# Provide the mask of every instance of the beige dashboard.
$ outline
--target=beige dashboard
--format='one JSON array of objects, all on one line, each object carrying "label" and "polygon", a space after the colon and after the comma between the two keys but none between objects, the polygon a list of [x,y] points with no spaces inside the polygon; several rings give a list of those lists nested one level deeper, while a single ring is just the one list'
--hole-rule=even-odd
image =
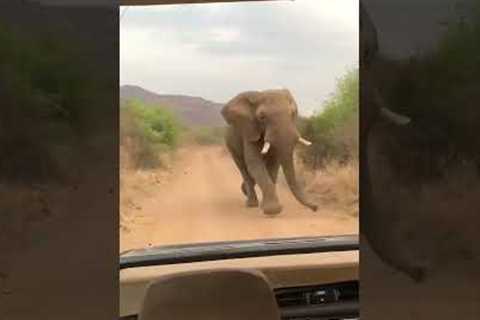
[{"label": "beige dashboard", "polygon": [[187,263],[149,267],[142,267],[120,270],[120,317],[136,314],[140,311],[145,294],[149,284],[157,278],[179,274],[185,272],[224,269],[243,269],[261,272],[267,279],[272,289],[301,286],[326,284],[347,281],[358,280],[359,271],[358,267],[359,255],[358,251],[348,251],[344,252],[337,252],[275,256],[254,258],[248,258],[202,262]]}]

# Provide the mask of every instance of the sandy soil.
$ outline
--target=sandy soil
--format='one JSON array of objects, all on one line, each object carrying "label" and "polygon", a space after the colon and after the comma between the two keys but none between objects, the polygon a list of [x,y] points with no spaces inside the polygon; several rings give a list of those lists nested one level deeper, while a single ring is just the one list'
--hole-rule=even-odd
[{"label": "sandy soil", "polygon": [[241,179],[232,160],[222,147],[192,147],[178,151],[174,167],[168,175],[163,174],[158,182],[158,177],[152,180],[147,192],[129,190],[128,194],[131,210],[125,214],[125,227],[121,233],[120,246],[121,251],[145,246],[212,241],[226,241],[264,238],[345,234],[358,233],[358,219],[340,208],[320,203],[319,211],[313,212],[300,205],[293,197],[284,183],[279,182],[278,187],[279,196],[284,209],[280,215],[273,218],[266,217],[258,208],[246,208],[244,204],[245,199],[240,190]]},{"label": "sandy soil", "polygon": [[108,158],[88,167],[95,169],[83,176],[81,181],[74,186],[56,186],[52,184],[46,185],[45,191],[33,191],[29,188],[10,185],[0,189],[1,217],[13,217],[11,221],[0,219],[0,272],[6,272],[9,276],[7,284],[0,282],[0,320],[25,320],[34,319],[43,320],[66,319],[115,319],[117,314],[116,306],[118,299],[116,284],[118,268],[114,263],[118,260],[116,243],[118,226],[112,224],[118,211],[112,188],[112,183],[116,174]]}]

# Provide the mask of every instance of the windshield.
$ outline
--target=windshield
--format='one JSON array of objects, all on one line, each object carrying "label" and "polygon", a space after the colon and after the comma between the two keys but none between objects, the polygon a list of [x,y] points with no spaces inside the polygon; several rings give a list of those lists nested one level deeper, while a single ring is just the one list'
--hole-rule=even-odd
[{"label": "windshield", "polygon": [[176,244],[352,234],[358,234],[358,3],[347,0],[336,1],[299,0],[281,1],[120,7],[120,251]]}]

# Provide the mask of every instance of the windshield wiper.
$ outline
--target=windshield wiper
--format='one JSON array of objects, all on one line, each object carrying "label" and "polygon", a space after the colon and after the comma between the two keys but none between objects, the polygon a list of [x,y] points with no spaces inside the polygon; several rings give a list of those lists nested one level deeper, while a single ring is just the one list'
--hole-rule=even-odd
[{"label": "windshield wiper", "polygon": [[343,236],[334,236],[291,238],[259,240],[223,242],[203,243],[188,245],[178,245],[154,247],[144,249],[128,251],[120,255],[120,269],[163,265],[172,264],[198,262],[231,259],[274,256],[281,255],[318,253],[348,251],[355,251],[359,249],[359,241],[357,235],[345,235]]}]

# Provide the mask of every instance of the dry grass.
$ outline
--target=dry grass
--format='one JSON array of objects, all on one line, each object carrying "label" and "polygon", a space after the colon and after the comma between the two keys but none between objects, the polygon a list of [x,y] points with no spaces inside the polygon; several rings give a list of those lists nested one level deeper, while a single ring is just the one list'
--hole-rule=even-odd
[{"label": "dry grass", "polygon": [[310,175],[306,190],[315,195],[320,205],[325,206],[330,206],[345,212],[350,215],[357,216],[359,211],[358,205],[359,193],[359,169],[358,162],[351,162],[347,164],[341,164],[333,161],[326,165],[325,169],[316,172]]},{"label": "dry grass", "polygon": [[[134,219],[135,212],[141,211],[140,203],[142,199],[153,195],[155,187],[166,183],[171,173],[168,164],[164,167],[152,170],[147,170],[135,169],[129,153],[125,147],[121,146],[120,149],[120,218],[119,216],[120,230],[126,232],[130,231],[129,227]],[[162,163],[167,163],[172,161],[172,159],[165,156]]]},{"label": "dry grass", "polygon": [[164,170],[146,171],[142,170],[122,169],[120,172],[120,229],[123,231],[129,231],[128,225],[132,223],[135,212],[140,211],[142,208],[139,203],[145,198],[154,194],[154,188],[159,185],[163,184],[168,180],[169,171]]}]

